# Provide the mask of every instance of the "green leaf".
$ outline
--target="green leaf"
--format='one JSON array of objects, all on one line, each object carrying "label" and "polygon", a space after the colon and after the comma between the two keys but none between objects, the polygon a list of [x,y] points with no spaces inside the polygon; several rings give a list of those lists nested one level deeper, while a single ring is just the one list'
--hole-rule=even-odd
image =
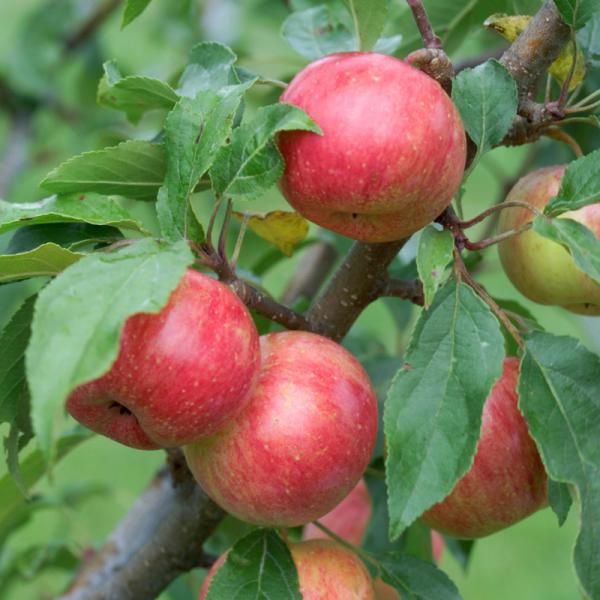
[{"label": "green leaf", "polygon": [[52,196],[37,202],[29,203],[10,203],[0,200],[0,234],[24,226],[54,223],[86,223],[94,225],[105,225],[147,233],[141,224],[136,221],[114,198],[94,194],[84,195],[74,195],[64,196]]},{"label": "green leaf", "polygon": [[8,470],[20,487],[24,488],[18,462],[18,453],[32,437],[32,433],[29,412],[30,402],[25,373],[24,355],[30,336],[35,296],[32,296],[25,302],[7,325],[0,335],[0,423],[7,422],[11,425],[9,435],[5,440],[5,448]]},{"label": "green leaf", "polygon": [[577,37],[577,44],[585,56],[587,64],[594,68],[600,67],[600,12],[596,12],[585,27],[578,32]]},{"label": "green leaf", "polygon": [[179,82],[179,87],[177,91],[180,95],[194,99],[200,91],[207,90],[218,91],[223,87],[239,84],[240,81],[234,66],[238,56],[228,47],[216,42],[202,42],[192,48],[188,62]]},{"label": "green leaf", "polygon": [[600,8],[600,0],[555,0],[555,3],[565,23],[572,26],[576,29],[583,27]]},{"label": "green leaf", "polygon": [[581,208],[588,205],[600,202],[600,149],[570,163],[562,176],[558,195],[549,202],[544,209],[545,215],[556,216],[564,212]]},{"label": "green leaf", "polygon": [[447,575],[429,562],[412,557],[398,552],[393,552],[377,558],[381,568],[381,578],[388,584],[392,586],[405,597],[414,600],[460,600],[461,598],[457,588]]},{"label": "green leaf", "polygon": [[252,80],[246,84],[226,87],[218,93],[210,90],[201,90],[194,99],[182,98],[167,118],[165,147],[167,152],[167,172],[164,186],[160,189],[157,206],[157,213],[163,236],[171,241],[184,238],[202,242],[203,236],[202,229],[196,220],[191,208],[190,195],[202,176],[207,172],[231,131],[234,117],[245,92],[256,80]]},{"label": "green leaf", "polygon": [[314,60],[326,55],[338,52],[353,51],[357,50],[356,39],[351,31],[342,24],[333,22],[329,8],[324,5],[292,13],[284,22],[282,28],[282,34],[292,48],[302,56],[310,60]]},{"label": "green leaf", "polygon": [[244,537],[231,548],[224,563],[213,578],[208,591],[207,600],[243,600],[248,599],[259,600],[302,600],[296,569],[288,547],[282,539],[272,530],[259,529]]},{"label": "green leaf", "polygon": [[284,162],[272,139],[278,132],[292,130],[304,130],[321,134],[320,128],[299,108],[286,104],[276,104],[259,109],[253,119],[234,130],[230,144],[221,148],[217,155],[210,172],[212,183],[217,194],[230,196],[241,195],[253,196],[261,193],[275,183],[283,175]]},{"label": "green leaf", "polygon": [[562,526],[565,522],[567,518],[573,501],[568,484],[549,480],[548,491],[548,498],[551,509],[557,517],[559,526]]},{"label": "green leaf", "polygon": [[[422,312],[413,333],[403,368],[392,383],[385,406],[384,422],[388,453],[386,470],[389,496],[390,534],[394,539],[428,508],[448,495],[457,481],[470,467],[479,436],[483,406],[493,384],[500,377],[504,355],[503,339],[498,322],[488,307],[469,286],[450,279],[438,292],[430,309]],[[477,356],[477,369],[473,368],[473,356]]]},{"label": "green leaf", "polygon": [[149,4],[151,0],[126,0],[126,2],[122,18],[121,29],[125,28],[129,24],[142,14]]},{"label": "green leaf", "polygon": [[[0,478],[0,497],[2,501],[0,505],[0,533],[7,528],[9,522],[14,519],[24,506],[27,500],[11,476],[7,474]],[[41,450],[34,450],[24,459],[21,465],[21,477],[27,488],[31,487],[42,478],[46,471],[46,464]],[[81,443],[94,435],[88,430],[78,426],[76,431],[67,433],[60,437],[56,445],[55,461],[57,462],[63,458]]]},{"label": "green leaf", "polygon": [[352,16],[357,40],[358,40],[358,50],[363,51],[369,51],[373,49],[383,30],[388,17],[388,8],[386,0],[344,0]]},{"label": "green leaf", "polygon": [[452,258],[454,246],[454,239],[451,233],[446,230],[440,231],[430,225],[423,230],[420,237],[417,253],[417,265],[419,277],[423,283],[423,288],[425,300],[425,308],[429,307],[438,288],[444,279],[446,266],[448,265]]},{"label": "green leaf", "polygon": [[67,249],[53,243],[46,243],[30,251],[16,254],[0,256],[0,284],[39,276],[53,276],[58,274],[74,263],[81,259],[84,255]]},{"label": "green leaf", "polygon": [[536,217],[533,222],[533,230],[547,238],[562,245],[572,256],[577,266],[596,282],[600,285],[600,241],[591,230],[578,222],[567,218],[559,218],[549,219],[545,217]]},{"label": "green leaf", "polygon": [[468,134],[478,148],[477,158],[501,142],[508,131],[517,113],[518,103],[518,96],[516,83],[504,66],[496,60],[492,59],[472,69],[466,69],[460,72],[454,81],[452,92],[452,99],[460,113]]},{"label": "green leaf", "polygon": [[145,141],[129,140],[116,146],[97,151],[87,152],[71,158],[49,173],[40,185],[47,190],[60,194],[91,192],[109,195],[120,195],[137,200],[154,200],[165,177],[166,159],[163,145]]},{"label": "green leaf", "polygon": [[31,341],[26,354],[26,370],[32,401],[32,422],[39,444],[48,460],[52,459],[57,422],[62,414],[63,404],[69,394],[77,385],[98,377],[107,371],[117,355],[121,329],[126,319],[137,312],[156,313],[163,307],[193,258],[187,245],[183,242],[168,246],[159,244],[151,239],[146,239],[113,253],[97,253],[89,255],[57,277],[40,293],[34,316]]},{"label": "green leaf", "polygon": [[569,483],[576,487],[581,509],[580,528],[574,552],[575,567],[580,583],[591,599],[600,597],[600,483],[600,396],[597,391],[600,378],[600,358],[585,348],[578,340],[535,331],[526,341],[526,351],[522,360],[519,382],[519,406],[527,421],[531,435],[535,440],[550,478],[558,482]]},{"label": "green leaf", "polygon": [[157,79],[143,76],[132,76],[122,77],[114,61],[110,61],[103,64],[104,74],[99,83],[97,95],[98,104],[125,112],[129,120],[136,124],[145,112],[156,109],[171,109],[180,98],[168,84]]}]

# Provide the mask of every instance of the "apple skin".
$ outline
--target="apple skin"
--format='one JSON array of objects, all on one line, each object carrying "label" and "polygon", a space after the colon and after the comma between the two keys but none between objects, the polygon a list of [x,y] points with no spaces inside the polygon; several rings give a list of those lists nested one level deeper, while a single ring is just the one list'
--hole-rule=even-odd
[{"label": "apple skin", "polygon": [[481,435],[472,466],[443,501],[435,505],[423,514],[423,520],[433,528],[457,538],[468,539],[484,537],[514,524],[547,505],[547,476],[535,444],[529,435],[526,423],[518,408],[517,385],[519,362],[517,358],[508,358],[504,360],[503,373],[492,389],[483,409]]},{"label": "apple skin", "polygon": [[358,482],[369,462],[376,441],[377,423],[377,401],[370,380],[359,362],[339,344],[312,333],[288,331],[261,336],[262,368],[248,407],[222,431],[184,447],[184,451],[189,467],[202,488],[220,506],[241,520],[270,527],[287,527],[301,525],[319,518],[341,501]]},{"label": "apple skin", "polygon": [[[352,491],[331,511],[319,519],[320,523],[345,540],[354,545],[360,545],[362,541],[372,514],[372,504],[365,481],[362,478]],[[377,577],[373,582],[376,600],[399,600],[401,596],[396,590]],[[444,549],[444,542],[442,537],[437,531],[431,530],[432,553],[435,561],[439,563]],[[308,523],[303,530],[303,540],[318,539],[331,539],[326,534],[312,523]]]},{"label": "apple skin", "polygon": [[[309,541],[289,544],[290,551],[297,570],[301,593],[303,600],[331,600],[335,599],[352,600],[375,600],[375,594],[372,580],[366,568],[360,559],[351,551],[332,541],[326,540],[313,540]],[[206,577],[201,588],[198,600],[205,600],[212,579],[225,560],[227,554],[223,554],[211,568]]]},{"label": "apple skin", "polygon": [[310,64],[293,79],[282,96],[280,101],[301,107],[322,129],[323,135],[302,131],[281,132],[277,142],[287,165],[279,186],[287,201],[307,219],[337,233],[365,242],[385,242],[408,237],[439,216],[450,203],[462,180],[466,157],[466,140],[463,125],[457,110],[438,83],[407,63],[392,57],[375,53],[348,52],[329,55]]},{"label": "apple skin", "polygon": [[74,418],[92,430],[131,447],[142,449],[179,446],[213,433],[238,414],[247,404],[260,367],[259,336],[251,317],[245,306],[228,287],[207,276],[188,269],[164,308],[157,314],[137,314],[128,318],[122,332],[118,357],[108,373],[75,389],[67,399],[67,409]]},{"label": "apple skin", "polygon": [[[561,306],[575,313],[590,315],[600,315],[600,286],[578,268],[569,253],[562,246],[530,230],[520,235],[508,239],[499,244],[499,254],[504,270],[511,281],[522,294],[537,303]],[[506,201],[516,200],[526,202],[541,210],[558,192],[566,165],[558,165],[537,170],[520,179],[510,192]],[[560,216],[575,220],[589,228],[600,239],[600,203],[564,213]],[[536,216],[529,210],[522,208],[506,208],[501,213],[498,229],[500,233],[520,228]]]}]

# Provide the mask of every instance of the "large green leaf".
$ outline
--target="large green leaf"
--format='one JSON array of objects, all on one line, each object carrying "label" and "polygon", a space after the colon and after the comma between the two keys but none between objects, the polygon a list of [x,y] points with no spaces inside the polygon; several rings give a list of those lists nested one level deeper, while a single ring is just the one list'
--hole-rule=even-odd
[{"label": "large green leaf", "polygon": [[550,477],[556,481],[575,485],[581,508],[580,531],[574,551],[575,568],[580,581],[590,598],[600,598],[600,478],[600,396],[599,392],[600,372],[600,357],[590,352],[578,341],[572,338],[555,336],[536,331],[526,341],[526,352],[522,360],[519,383],[520,408],[527,420],[530,432],[537,444]]},{"label": "large green leaf", "polygon": [[555,0],[555,3],[563,19],[567,24],[572,25],[575,29],[579,29],[585,25],[597,11],[600,11],[600,0]]},{"label": "large green leaf", "polygon": [[544,209],[544,213],[550,216],[556,216],[564,212],[581,208],[588,205],[600,202],[600,149],[570,163],[561,180],[558,195],[549,202]]},{"label": "large green leaf", "polygon": [[[448,495],[457,481],[470,467],[479,436],[483,406],[493,384],[501,374],[504,346],[499,324],[487,305],[466,285],[450,279],[437,293],[430,309],[422,312],[413,333],[403,368],[398,373],[389,390],[384,417],[385,432],[388,452],[386,470],[388,486],[391,537],[395,538],[428,508]],[[472,368],[475,361],[478,369]]]},{"label": "large green leaf", "polygon": [[302,600],[296,569],[288,547],[282,539],[272,530],[259,529],[244,537],[231,548],[224,563],[214,577],[209,587],[207,600]]},{"label": "large green leaf", "polygon": [[71,158],[50,172],[40,184],[44,189],[60,194],[91,192],[109,195],[118,195],[141,200],[154,200],[165,176],[166,159],[163,145],[146,141],[130,140],[115,146],[96,151],[87,152]]},{"label": "large green leaf", "polygon": [[203,236],[201,228],[195,218],[190,205],[190,195],[202,176],[207,172],[231,131],[234,117],[245,92],[255,81],[246,84],[226,87],[219,92],[201,90],[194,99],[182,98],[166,119],[166,130],[167,170],[165,183],[158,195],[157,212],[163,236],[172,241],[183,238],[201,241]]},{"label": "large green leaf", "polygon": [[105,225],[138,231],[145,232],[143,226],[139,223],[113,198],[92,194],[84,195],[52,196],[36,202],[28,203],[10,203],[0,200],[0,233],[24,226],[54,223],[86,223],[96,225]]},{"label": "large green leaf", "polygon": [[600,285],[600,241],[591,230],[578,222],[567,218],[557,218],[551,219],[541,216],[535,218],[533,222],[533,230],[545,237],[563,246],[571,255],[577,266]]},{"label": "large green leaf", "polygon": [[121,28],[124,28],[142,14],[149,4],[150,4],[151,0],[126,0],[126,2],[122,18]]},{"label": "large green leaf", "polygon": [[180,98],[167,83],[154,78],[142,76],[131,76],[123,77],[118,69],[115,61],[109,61],[103,64],[104,74],[99,83],[97,97],[98,103],[111,108],[125,112],[130,122],[137,123],[145,112],[156,109],[171,109]]},{"label": "large green leaf", "polygon": [[273,141],[273,137],[279,132],[290,130],[303,130],[321,133],[319,127],[299,108],[286,104],[277,104],[261,108],[252,120],[234,130],[230,144],[222,147],[218,153],[210,172],[210,176],[217,194],[233,196],[238,195],[255,196],[272,186],[283,174],[284,165],[283,160]]},{"label": "large green leaf", "polygon": [[40,276],[55,276],[84,256],[83,254],[62,247],[54,243],[45,243],[30,251],[14,254],[0,256],[0,283],[20,280]]},{"label": "large green leaf", "polygon": [[106,372],[117,356],[120,332],[127,317],[138,312],[156,313],[163,307],[193,258],[187,245],[183,242],[171,245],[160,244],[150,239],[146,239],[113,253],[100,252],[89,255],[54,279],[39,295],[33,323],[31,341],[26,354],[26,368],[32,403],[32,422],[40,446],[47,458],[52,458],[57,423],[62,415],[63,403],[68,395],[77,385],[95,378]]},{"label": "large green leaf", "polygon": [[388,6],[386,0],[344,0],[352,16],[355,31],[358,42],[358,50],[363,51],[369,51],[373,49],[382,32],[387,20],[388,14]]},{"label": "large green leaf", "polygon": [[227,86],[239,84],[240,80],[234,67],[238,57],[228,46],[215,42],[201,42],[192,48],[187,65],[180,79],[178,93],[183,96],[194,98],[202,90],[218,91]]},{"label": "large green leaf", "polygon": [[468,134],[478,148],[478,157],[501,142],[508,131],[517,113],[518,99],[516,83],[504,66],[492,59],[472,69],[466,69],[460,72],[453,83],[452,98],[460,113]]},{"label": "large green leaf", "polygon": [[427,226],[422,232],[419,241],[416,260],[419,277],[423,284],[423,288],[426,308],[430,306],[432,302],[436,291],[444,279],[446,268],[452,258],[454,246],[454,239],[451,233],[446,230],[440,231],[432,226]]},{"label": "large green leaf", "polygon": [[414,600],[460,600],[461,598],[457,588],[445,573],[427,561],[421,560],[408,555],[395,552],[377,558],[381,568],[381,576],[384,581],[393,587],[405,597]]}]

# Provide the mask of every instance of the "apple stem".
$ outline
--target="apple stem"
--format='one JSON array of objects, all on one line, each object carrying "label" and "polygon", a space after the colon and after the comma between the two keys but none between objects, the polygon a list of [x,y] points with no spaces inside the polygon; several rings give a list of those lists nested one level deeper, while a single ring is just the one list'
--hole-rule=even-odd
[{"label": "apple stem", "polygon": [[425,48],[434,49],[441,49],[442,47],[441,39],[436,35],[430,22],[423,4],[422,0],[406,0],[413,14],[414,19],[422,38]]},{"label": "apple stem", "polygon": [[537,216],[543,216],[542,212],[534,206],[528,203],[521,201],[506,201],[495,205],[487,209],[472,219],[464,221],[458,221],[458,224],[461,229],[467,229],[480,223],[493,213],[509,208],[524,208],[531,211]]},{"label": "apple stem", "polygon": [[226,247],[227,237],[229,232],[229,228],[231,219],[232,209],[232,203],[231,199],[228,199],[223,223],[219,236],[217,249],[219,256],[225,259],[226,255]]},{"label": "apple stem", "polygon": [[579,158],[583,156],[583,152],[581,148],[575,139],[570,135],[557,127],[550,127],[544,132],[544,136],[561,142],[569,146],[573,151],[576,157]]},{"label": "apple stem", "polygon": [[234,249],[230,261],[231,270],[235,270],[238,261],[246,231],[247,231],[248,222],[250,218],[250,213],[246,212],[244,215]]},{"label": "apple stem", "polygon": [[532,221],[519,228],[514,230],[510,230],[496,236],[485,239],[478,242],[471,242],[465,238],[464,245],[465,248],[472,251],[478,251],[499,243],[505,240],[521,234],[532,228]]}]

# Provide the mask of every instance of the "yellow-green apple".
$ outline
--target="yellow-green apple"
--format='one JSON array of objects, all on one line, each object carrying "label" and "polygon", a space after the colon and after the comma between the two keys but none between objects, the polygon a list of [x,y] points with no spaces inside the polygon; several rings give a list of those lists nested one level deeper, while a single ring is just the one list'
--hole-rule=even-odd
[{"label": "yellow-green apple", "polygon": [[[567,250],[557,243],[530,230],[499,243],[499,253],[504,270],[511,281],[520,292],[531,300],[542,304],[557,305],[576,313],[600,316],[600,286],[578,268]],[[561,165],[539,169],[521,178],[508,194],[507,201],[524,201],[540,210],[558,193],[565,166]],[[533,212],[525,208],[507,208],[502,211],[499,222],[499,233],[515,230],[530,222],[535,216]],[[564,213],[561,217],[573,219],[584,225],[600,239],[600,203]]]},{"label": "yellow-green apple", "polygon": [[547,476],[535,444],[529,434],[526,423],[518,408],[517,385],[519,362],[517,358],[508,358],[504,362],[502,375],[494,385],[485,403],[482,419],[481,434],[471,468],[458,482],[449,495],[442,501],[425,512],[423,519],[433,528],[458,538],[479,538],[503,529],[527,517],[547,504]]},{"label": "yellow-green apple", "polygon": [[[334,542],[326,540],[313,540],[309,541],[289,544],[290,551],[297,570],[300,590],[303,600],[375,600],[372,578],[362,562],[353,552]],[[198,600],[205,600],[213,577],[225,560],[226,555],[222,555],[208,573],[201,588]]]},{"label": "yellow-green apple", "polygon": [[288,202],[306,218],[326,228],[354,239],[369,242],[384,242],[408,237],[441,214],[451,201],[462,180],[466,156],[465,132],[458,112],[439,84],[419,70],[396,58],[375,53],[350,52],[329,55],[312,63],[296,76],[281,97],[281,101],[301,107],[322,129],[323,135],[298,131],[282,132],[277,142],[287,165],[279,186]]},{"label": "yellow-green apple", "polygon": [[340,345],[319,335],[303,332],[280,332],[261,337],[261,370],[248,407],[222,431],[186,446],[184,450],[188,464],[198,483],[217,504],[244,521],[267,526],[296,526],[318,519],[342,500],[357,483],[367,466],[375,444],[377,427],[377,401],[369,378],[355,357]]},{"label": "yellow-green apple", "polygon": [[189,268],[166,305],[158,314],[136,314],[127,319],[121,335],[118,357],[108,372],[99,378],[76,388],[67,400],[67,409],[73,417],[89,428],[131,447],[146,449],[179,446],[213,433],[238,414],[247,404],[260,367],[259,336],[251,317],[245,306],[228,287],[209,277]]}]

